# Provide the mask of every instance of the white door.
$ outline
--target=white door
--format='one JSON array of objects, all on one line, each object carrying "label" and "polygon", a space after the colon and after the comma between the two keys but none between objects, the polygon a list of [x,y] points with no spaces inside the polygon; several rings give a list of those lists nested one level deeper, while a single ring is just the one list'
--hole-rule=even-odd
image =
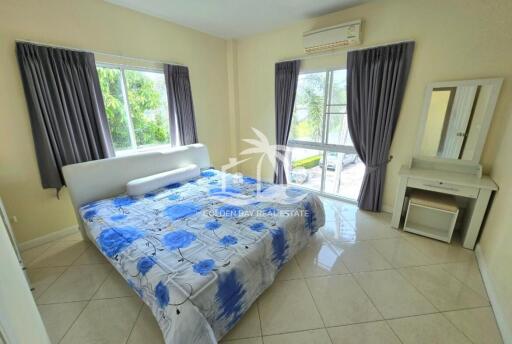
[{"label": "white door", "polygon": [[50,341],[27,282],[9,238],[3,221],[0,218],[0,342],[19,344],[27,343],[36,344],[49,344]]}]

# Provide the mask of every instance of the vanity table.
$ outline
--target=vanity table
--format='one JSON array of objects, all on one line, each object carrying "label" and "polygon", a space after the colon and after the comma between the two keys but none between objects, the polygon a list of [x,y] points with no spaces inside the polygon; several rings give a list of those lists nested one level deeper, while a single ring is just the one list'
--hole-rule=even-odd
[{"label": "vanity table", "polygon": [[[492,193],[499,188],[489,176],[482,175],[482,168],[479,162],[503,79],[482,79],[435,83],[430,84],[427,88],[421,124],[414,157],[408,166],[402,166],[399,172],[400,180],[396,194],[391,226],[399,229],[406,204],[407,195],[415,189],[425,190],[432,193],[433,198],[440,194],[453,196],[464,209],[464,217],[459,221],[462,233],[463,247],[470,249],[474,249]],[[436,237],[434,230],[426,226],[424,236]]]},{"label": "vanity table", "polygon": [[463,247],[473,250],[490,200],[492,192],[499,188],[489,176],[481,176],[468,173],[467,166],[460,166],[459,170],[453,169],[453,163],[447,165],[442,162],[424,161],[413,159],[411,166],[403,166],[399,172],[400,180],[395,200],[392,221],[392,227],[399,229],[403,206],[408,188],[426,190],[466,198],[468,199],[468,206],[466,210],[466,218],[463,222]]}]

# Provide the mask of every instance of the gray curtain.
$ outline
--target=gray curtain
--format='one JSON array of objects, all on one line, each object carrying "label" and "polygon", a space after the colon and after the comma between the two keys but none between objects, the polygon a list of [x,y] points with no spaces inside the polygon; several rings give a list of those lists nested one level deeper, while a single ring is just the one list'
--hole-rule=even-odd
[{"label": "gray curtain", "polygon": [[171,140],[173,145],[178,144],[177,135],[182,146],[198,142],[195,119],[192,95],[188,69],[186,66],[170,65],[164,65],[164,70],[168,96],[169,112],[171,132]]},{"label": "gray curtain", "polygon": [[18,42],[15,46],[29,112],[37,159],[43,188],[55,188],[59,190],[65,183],[61,170],[64,165],[110,157],[114,155],[105,109],[93,54]]},{"label": "gray curtain", "polygon": [[275,64],[275,102],[276,144],[278,145],[275,171],[274,178],[274,183],[279,184],[287,184],[284,163],[285,147],[288,141],[294,106],[297,88],[298,78],[300,66],[300,60],[281,62]]},{"label": "gray curtain", "polygon": [[414,47],[414,42],[402,43],[362,50],[349,52],[347,63],[347,114],[349,131],[357,153],[366,166],[365,173],[358,201],[359,208],[372,211],[381,211],[384,182],[387,165],[390,159],[389,151],[400,110],[411,63]]}]

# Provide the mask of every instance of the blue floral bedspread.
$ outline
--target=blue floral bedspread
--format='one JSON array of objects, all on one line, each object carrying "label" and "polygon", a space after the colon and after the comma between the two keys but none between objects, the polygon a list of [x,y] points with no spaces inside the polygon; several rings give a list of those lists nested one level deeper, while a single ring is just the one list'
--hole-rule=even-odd
[{"label": "blue floral bedspread", "polygon": [[187,182],[172,184],[140,197],[120,196],[83,205],[80,211],[90,238],[149,307],[158,321],[166,343],[215,343],[231,329],[262,292],[272,284],[277,273],[285,263],[307,244],[308,240],[324,223],[324,211],[321,201],[314,195],[295,188],[259,182],[252,178],[229,174],[214,170],[205,170],[199,177]]}]

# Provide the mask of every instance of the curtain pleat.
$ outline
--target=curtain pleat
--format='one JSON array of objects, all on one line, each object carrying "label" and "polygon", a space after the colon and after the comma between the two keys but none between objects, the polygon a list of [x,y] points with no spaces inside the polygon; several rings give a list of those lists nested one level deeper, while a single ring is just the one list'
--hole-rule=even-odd
[{"label": "curtain pleat", "polygon": [[171,132],[171,141],[173,145],[178,144],[178,140],[183,145],[193,144],[198,142],[192,95],[188,68],[184,66],[172,65],[167,65],[164,65],[164,71],[168,96],[169,112],[169,116]]},{"label": "curtain pleat", "polygon": [[276,164],[274,176],[274,183],[279,184],[287,184],[284,162],[284,159],[291,125],[300,68],[300,60],[295,60],[278,63],[275,66],[275,107],[276,141],[277,149],[276,160]]},{"label": "curtain pleat", "polygon": [[65,184],[61,169],[65,165],[106,158],[114,156],[114,151],[109,130],[93,53],[82,52],[18,42],[15,46],[28,107],[38,164],[43,188],[54,188],[58,190]]},{"label": "curtain pleat", "polygon": [[382,206],[382,198],[387,165],[390,159],[389,151],[399,115],[414,50],[414,42],[403,43],[349,52],[347,63],[347,115],[349,131],[357,153],[366,166],[365,172],[358,200],[359,208],[372,211],[380,211]]}]

